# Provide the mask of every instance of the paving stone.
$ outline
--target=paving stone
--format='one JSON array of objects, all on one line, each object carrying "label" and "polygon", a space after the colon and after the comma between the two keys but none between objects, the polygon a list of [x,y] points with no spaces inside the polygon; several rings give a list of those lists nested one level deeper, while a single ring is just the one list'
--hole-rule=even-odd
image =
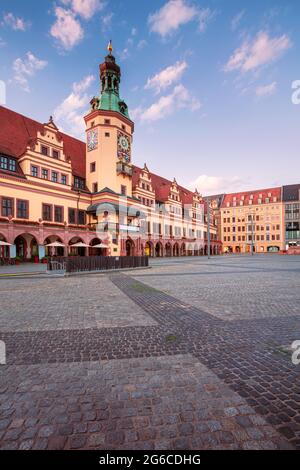
[{"label": "paving stone", "polygon": [[[114,274],[55,280],[35,279],[35,288],[46,292],[42,312],[36,297],[32,293],[32,280],[2,281],[0,289],[1,338],[7,343],[8,363],[0,378],[0,390],[4,400],[0,408],[1,448],[18,448],[33,441],[32,448],[72,448],[129,448],[128,436],[137,437],[131,444],[136,448],[152,449],[161,447],[193,449],[203,443],[203,448],[284,448],[299,447],[300,425],[298,372],[287,356],[279,352],[300,335],[299,305],[294,298],[299,286],[299,266],[291,259],[273,256],[248,258],[238,257],[214,258],[208,263],[200,258],[155,261],[156,265],[151,269],[130,274]],[[13,290],[17,306],[12,309],[7,293]],[[106,293],[105,299],[99,303],[99,284]]]},{"label": "paving stone", "polygon": [[87,440],[86,436],[82,435],[73,435],[73,436],[69,438],[69,443],[70,449],[75,449],[73,450],[79,449],[83,449],[85,446]]}]

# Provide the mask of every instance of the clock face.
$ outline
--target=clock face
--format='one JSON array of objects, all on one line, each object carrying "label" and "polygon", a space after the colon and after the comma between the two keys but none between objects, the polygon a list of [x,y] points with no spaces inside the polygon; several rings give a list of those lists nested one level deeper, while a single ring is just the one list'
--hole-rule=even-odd
[{"label": "clock face", "polygon": [[87,135],[87,143],[88,151],[90,151],[96,149],[98,146],[98,131],[95,129],[93,129],[89,131]]},{"label": "clock face", "polygon": [[122,136],[119,137],[119,144],[120,146],[123,151],[127,151],[129,148],[129,141],[127,137],[122,135]]}]

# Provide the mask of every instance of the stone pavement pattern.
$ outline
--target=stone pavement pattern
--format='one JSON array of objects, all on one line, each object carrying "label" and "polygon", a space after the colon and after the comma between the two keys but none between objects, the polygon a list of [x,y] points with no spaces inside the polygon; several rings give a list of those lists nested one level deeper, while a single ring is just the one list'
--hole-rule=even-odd
[{"label": "stone pavement pattern", "polygon": [[[299,291],[299,260],[275,257],[266,258],[215,258],[209,265],[204,258],[155,261],[153,269],[124,274],[100,275],[80,278],[0,281],[0,336],[7,344],[7,366],[1,366],[0,391],[0,448],[41,448],[58,449],[63,448],[128,449],[277,448],[300,447],[300,406],[299,367],[293,366],[283,347],[300,338],[299,311],[294,303]],[[240,290],[241,281],[246,287],[250,278],[255,289],[254,272],[257,276],[257,287],[261,286],[262,278],[273,280],[283,288],[272,292],[270,285],[260,296],[255,317],[244,311],[250,291],[246,289],[246,296],[233,297],[231,310],[222,316],[212,300],[221,296],[229,303],[227,277],[229,272]],[[264,308],[269,290],[273,296],[270,302],[278,305],[276,312]],[[209,295],[207,288],[217,276],[221,292],[214,289]],[[19,302],[7,301],[15,290]],[[285,309],[287,297],[292,308],[290,315]],[[181,288],[190,288],[190,294],[183,297]],[[55,308],[52,303],[50,292],[55,292]]]}]

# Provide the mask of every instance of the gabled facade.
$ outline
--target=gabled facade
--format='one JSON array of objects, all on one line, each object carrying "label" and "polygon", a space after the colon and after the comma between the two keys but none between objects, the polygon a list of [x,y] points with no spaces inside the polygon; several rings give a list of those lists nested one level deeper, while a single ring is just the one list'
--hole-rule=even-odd
[{"label": "gabled facade", "polygon": [[[1,248],[1,256],[18,256],[25,259],[33,257],[42,258],[46,255],[136,255],[167,256],[205,253],[207,229],[204,218],[204,205],[200,194],[191,192],[179,185],[176,180],[170,181],[150,172],[146,165],[142,169],[133,165],[132,150],[134,127],[127,105],[120,96],[121,71],[114,58],[110,43],[109,52],[100,68],[100,94],[92,98],[89,111],[84,118],[86,126],[86,142],[82,142],[61,132],[51,117],[45,125],[0,106],[0,240],[10,243],[12,248]],[[211,226],[213,253],[221,250],[213,222]],[[87,248],[74,248],[77,241],[86,244]],[[46,246],[57,241],[61,246],[53,249]],[[100,243],[103,248],[92,248]]]}]

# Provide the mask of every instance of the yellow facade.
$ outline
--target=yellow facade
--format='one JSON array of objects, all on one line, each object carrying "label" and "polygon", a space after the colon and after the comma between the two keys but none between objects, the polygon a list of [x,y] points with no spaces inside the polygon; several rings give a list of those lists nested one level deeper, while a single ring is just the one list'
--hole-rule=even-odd
[{"label": "yellow facade", "polygon": [[[223,248],[223,253],[248,253],[252,252],[263,253],[283,250],[285,247],[284,238],[284,208],[280,195],[281,191],[280,188],[269,189],[264,195],[261,190],[251,193],[242,193],[226,195],[221,210],[221,228]],[[251,195],[253,196],[251,201]]]}]

